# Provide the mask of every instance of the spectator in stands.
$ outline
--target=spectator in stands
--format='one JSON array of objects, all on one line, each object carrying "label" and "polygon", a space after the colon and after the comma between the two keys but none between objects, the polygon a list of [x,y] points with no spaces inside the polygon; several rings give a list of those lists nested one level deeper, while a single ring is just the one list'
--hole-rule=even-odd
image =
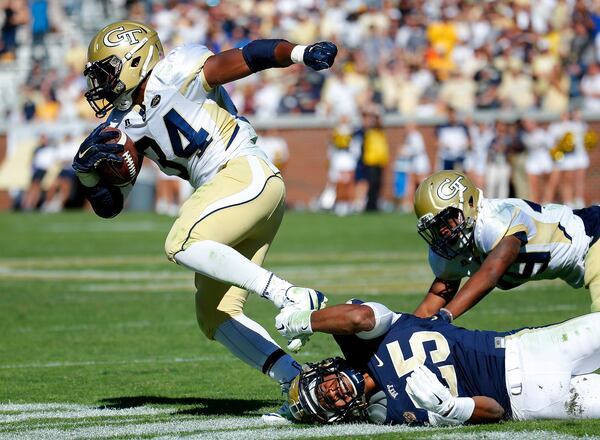
[{"label": "spectator in stands", "polygon": [[505,71],[502,75],[501,82],[498,91],[498,96],[502,103],[502,108],[521,110],[529,110],[535,107],[536,103],[536,99],[534,91],[534,83],[531,74],[525,71],[522,61],[517,58],[511,58]]},{"label": "spectator in stands", "polygon": [[555,65],[549,75],[546,83],[544,80],[540,80],[540,88],[541,110],[552,113],[562,113],[568,110],[569,104],[569,99],[570,81],[569,77],[559,65]]},{"label": "spectator in stands", "polygon": [[464,166],[464,162],[469,146],[469,138],[467,129],[464,123],[458,121],[456,113],[452,108],[447,108],[447,122],[436,127],[436,131],[438,151],[438,158],[440,163],[439,168],[443,170],[453,170],[462,171]]},{"label": "spectator in stands", "polygon": [[498,109],[500,106],[500,98],[498,93],[498,89],[502,80],[502,74],[491,62],[487,62],[481,69],[476,72],[474,79],[476,83],[476,98],[475,96],[476,106],[479,109]]},{"label": "spectator in stands", "polygon": [[32,47],[32,56],[34,60],[44,63],[47,63],[48,57],[48,49],[46,43],[46,36],[50,30],[50,23],[48,7],[48,0],[29,0],[31,23]]},{"label": "spectator in stands", "polygon": [[20,0],[4,0],[0,5],[4,16],[2,26],[0,31],[1,35],[0,40],[0,61],[12,61],[16,59],[17,39],[17,33],[20,27],[28,22],[28,12],[24,1]]},{"label": "spectator in stands", "polygon": [[468,113],[472,112],[475,107],[475,97],[477,89],[477,85],[473,79],[465,76],[457,67],[451,73],[449,78],[445,81],[442,84],[439,91],[439,99],[444,102],[455,111]]},{"label": "spectator in stands", "polygon": [[23,197],[21,208],[25,211],[30,211],[37,209],[42,199],[42,182],[48,169],[55,163],[56,155],[55,146],[50,143],[47,135],[41,134],[37,146],[34,151],[31,162],[31,182]]}]

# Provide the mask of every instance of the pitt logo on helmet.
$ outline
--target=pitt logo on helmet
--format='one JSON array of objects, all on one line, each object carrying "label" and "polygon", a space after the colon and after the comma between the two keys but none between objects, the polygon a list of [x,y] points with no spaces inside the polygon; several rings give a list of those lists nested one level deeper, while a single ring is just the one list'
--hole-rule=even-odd
[{"label": "pitt logo on helmet", "polygon": [[438,186],[437,190],[437,194],[440,199],[445,200],[450,200],[458,194],[461,202],[464,200],[463,195],[467,188],[466,186],[461,183],[463,177],[459,176],[452,182],[447,178]]},{"label": "pitt logo on helmet", "polygon": [[[115,47],[119,45],[123,42],[127,40],[127,43],[131,45],[139,43],[139,41],[134,34],[139,33],[144,33],[144,30],[137,28],[125,31],[125,27],[121,26],[108,32],[104,35],[103,42],[106,46],[111,47]],[[114,38],[110,38],[114,35]]]}]

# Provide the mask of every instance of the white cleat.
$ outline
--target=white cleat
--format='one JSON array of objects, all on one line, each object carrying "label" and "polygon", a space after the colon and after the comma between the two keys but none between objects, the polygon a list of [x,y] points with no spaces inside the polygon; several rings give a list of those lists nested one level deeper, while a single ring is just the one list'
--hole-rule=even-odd
[{"label": "white cleat", "polygon": [[295,420],[290,411],[288,402],[286,401],[276,412],[268,413],[262,415],[261,419],[264,423],[268,425],[275,426],[288,425],[294,423]]}]

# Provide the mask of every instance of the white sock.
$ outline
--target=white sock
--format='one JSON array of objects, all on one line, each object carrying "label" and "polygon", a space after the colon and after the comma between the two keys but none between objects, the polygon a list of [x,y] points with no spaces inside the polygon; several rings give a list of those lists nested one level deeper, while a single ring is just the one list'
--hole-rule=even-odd
[{"label": "white sock", "polygon": [[239,359],[252,367],[261,371],[284,386],[290,382],[300,371],[300,365],[279,347],[264,328],[243,314],[240,314],[226,321],[219,326],[215,334],[215,338]]},{"label": "white sock", "polygon": [[241,288],[264,297],[274,302],[278,307],[285,292],[292,284],[276,276],[271,272],[254,263],[229,246],[210,240],[205,240],[193,244],[187,249],[175,255],[175,260],[184,267],[206,276]]}]

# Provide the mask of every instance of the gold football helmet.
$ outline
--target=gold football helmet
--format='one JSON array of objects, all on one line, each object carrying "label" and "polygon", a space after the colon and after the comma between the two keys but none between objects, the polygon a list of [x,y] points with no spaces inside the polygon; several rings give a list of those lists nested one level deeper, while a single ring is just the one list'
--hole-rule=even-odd
[{"label": "gold football helmet", "polygon": [[134,21],[126,20],[113,23],[101,29],[91,41],[88,50],[88,60],[83,74],[88,78],[89,89],[85,94],[86,99],[95,112],[97,117],[104,117],[114,106],[120,110],[128,110],[132,104],[132,94],[162,57],[163,53],[163,47],[155,30],[148,26]]},{"label": "gold football helmet", "polygon": [[427,242],[433,251],[447,259],[451,259],[460,254],[468,251],[473,238],[473,231],[478,210],[478,205],[483,194],[466,175],[453,171],[441,171],[431,175],[420,184],[415,192],[414,203],[418,232]]}]

